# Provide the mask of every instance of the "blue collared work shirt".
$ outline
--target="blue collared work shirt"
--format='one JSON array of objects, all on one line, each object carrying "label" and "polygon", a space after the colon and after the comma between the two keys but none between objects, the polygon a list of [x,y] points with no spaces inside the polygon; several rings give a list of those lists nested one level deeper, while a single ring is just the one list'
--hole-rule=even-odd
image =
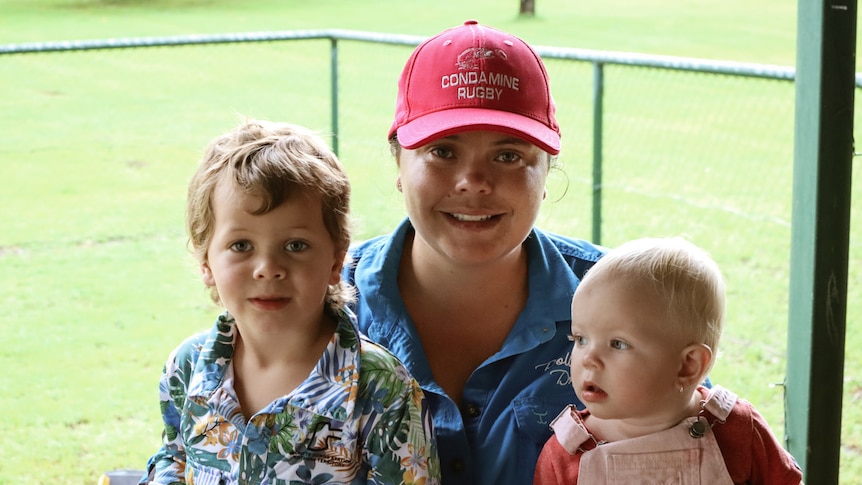
[{"label": "blue collared work shirt", "polygon": [[524,243],[528,254],[529,294],[526,305],[500,350],[474,370],[464,387],[461,407],[451,400],[434,380],[415,327],[407,312],[397,284],[398,271],[405,240],[414,231],[408,219],[390,235],[382,236],[354,245],[349,253],[352,260],[345,268],[343,277],[357,287],[358,299],[354,306],[360,330],[373,340],[387,347],[403,361],[425,392],[433,416],[444,485],[532,484],[535,463],[545,442],[552,434],[548,424],[567,404],[574,403],[580,407],[571,384],[569,366],[572,344],[569,340],[572,296],[582,276],[604,254],[605,249],[584,241],[553,235],[534,228]]}]

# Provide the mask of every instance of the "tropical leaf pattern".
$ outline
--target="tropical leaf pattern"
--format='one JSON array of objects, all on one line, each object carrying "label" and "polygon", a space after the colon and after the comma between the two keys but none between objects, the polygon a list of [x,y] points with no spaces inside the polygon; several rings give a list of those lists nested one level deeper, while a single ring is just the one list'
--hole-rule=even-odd
[{"label": "tropical leaf pattern", "polygon": [[276,400],[248,420],[243,416],[233,388],[232,358],[236,333],[235,321],[229,313],[220,314],[212,329],[188,338],[172,352],[165,366],[159,386],[161,412],[164,423],[163,446],[147,463],[155,479],[150,483],[227,484],[250,485],[351,484],[437,485],[440,479],[440,470],[431,418],[421,388],[393,354],[359,334],[352,314],[345,310],[340,314],[337,329],[310,377],[291,393]]}]

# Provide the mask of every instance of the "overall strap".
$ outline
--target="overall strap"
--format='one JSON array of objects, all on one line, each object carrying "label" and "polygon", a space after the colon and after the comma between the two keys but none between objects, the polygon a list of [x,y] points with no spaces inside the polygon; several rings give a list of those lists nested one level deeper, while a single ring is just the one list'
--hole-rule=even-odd
[{"label": "overall strap", "polygon": [[556,438],[566,451],[570,454],[575,454],[582,446],[586,441],[594,439],[585,427],[577,412],[576,408],[570,404],[563,409],[555,419],[551,422],[550,426],[553,430]]}]

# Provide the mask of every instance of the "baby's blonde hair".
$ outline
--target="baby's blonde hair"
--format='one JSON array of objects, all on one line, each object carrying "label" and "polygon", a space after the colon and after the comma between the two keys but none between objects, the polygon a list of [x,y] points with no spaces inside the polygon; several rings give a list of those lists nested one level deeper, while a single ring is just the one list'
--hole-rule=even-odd
[{"label": "baby's blonde hair", "polygon": [[[214,139],[209,145],[188,187],[186,222],[191,249],[200,263],[208,261],[208,248],[214,233],[213,197],[218,183],[224,181],[246,194],[261,199],[261,205],[255,214],[265,214],[290,198],[303,193],[313,193],[320,196],[323,221],[337,249],[345,252],[350,244],[349,215],[350,184],[346,173],[334,153],[322,139],[308,128],[288,123],[248,119],[234,129]],[[353,296],[353,291],[344,281],[332,286],[327,290],[327,303],[330,310],[338,312]],[[214,287],[211,295],[216,304],[221,301]]]},{"label": "baby's blonde hair", "polygon": [[608,252],[589,270],[581,284],[586,284],[600,277],[606,281],[622,279],[628,283],[646,286],[662,300],[667,312],[667,322],[675,326],[674,331],[691,340],[690,343],[701,343],[710,347],[716,357],[724,322],[725,304],[725,284],[719,267],[706,251],[680,237],[667,238],[645,238],[629,241]]}]

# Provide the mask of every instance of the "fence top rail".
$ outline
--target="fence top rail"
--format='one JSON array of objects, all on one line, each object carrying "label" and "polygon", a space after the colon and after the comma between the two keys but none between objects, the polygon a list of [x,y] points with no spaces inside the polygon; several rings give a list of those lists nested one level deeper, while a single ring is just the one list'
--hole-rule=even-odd
[{"label": "fence top rail", "polygon": [[107,49],[173,46],[227,43],[260,42],[311,39],[327,39],[332,37],[330,30],[299,30],[297,31],[279,31],[212,34],[194,34],[173,36],[79,40],[36,42],[0,45],[0,54],[10,54]]},{"label": "fence top rail", "polygon": [[[55,41],[8,44],[0,44],[0,55],[45,52],[191,45],[299,40],[328,39],[333,42],[343,40],[414,46],[427,38],[422,36],[355,31],[340,29],[321,29],[317,30],[273,31],[214,34],[194,34],[173,36]],[[541,57],[580,61],[603,65],[607,64],[666,69],[728,75],[786,80],[795,80],[795,67],[785,66],[634,53],[547,46],[534,46]],[[856,87],[862,87],[862,73],[856,73]]]},{"label": "fence top rail", "polygon": [[795,76],[795,68],[788,66],[692,58],[673,56],[596,50],[545,46],[536,46],[536,50],[542,57],[568,59],[585,61],[597,64],[611,64],[638,67],[646,67],[729,75],[787,80],[793,80]]}]

